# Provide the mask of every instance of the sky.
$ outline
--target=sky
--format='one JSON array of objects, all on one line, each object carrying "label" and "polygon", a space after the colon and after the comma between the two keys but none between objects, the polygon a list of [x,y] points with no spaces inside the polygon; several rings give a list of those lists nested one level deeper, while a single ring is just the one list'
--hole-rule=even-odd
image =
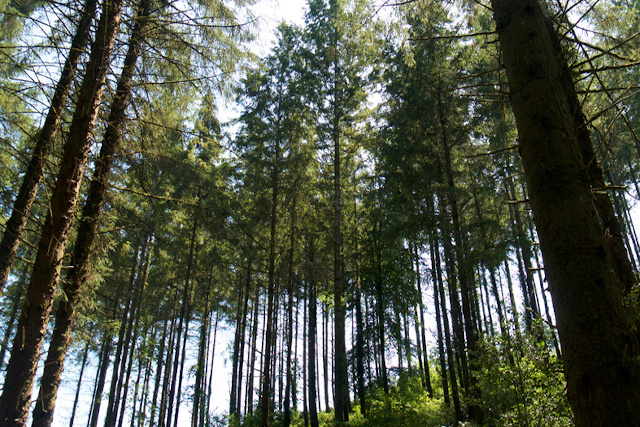
[{"label": "sky", "polygon": [[279,23],[283,21],[302,25],[304,21],[304,15],[306,8],[306,1],[302,0],[259,0],[254,7],[254,12],[259,18],[260,29],[255,43],[256,53],[266,54],[275,38],[275,30]]}]

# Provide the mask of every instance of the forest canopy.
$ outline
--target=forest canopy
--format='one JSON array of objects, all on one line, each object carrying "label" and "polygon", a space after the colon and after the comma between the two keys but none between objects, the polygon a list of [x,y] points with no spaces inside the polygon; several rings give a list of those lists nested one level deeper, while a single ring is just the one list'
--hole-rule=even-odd
[{"label": "forest canopy", "polygon": [[262,0],[0,0],[0,426],[254,426],[350,425],[355,426],[627,426],[640,425],[640,287],[640,242],[635,226],[640,151],[640,2],[636,0],[409,0],[307,0],[302,21],[268,25],[259,10],[288,7],[284,3]]}]

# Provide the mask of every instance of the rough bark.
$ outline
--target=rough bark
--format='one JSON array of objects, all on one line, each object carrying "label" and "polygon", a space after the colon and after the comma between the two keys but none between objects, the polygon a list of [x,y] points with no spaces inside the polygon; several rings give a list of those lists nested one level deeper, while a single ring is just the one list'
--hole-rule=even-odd
[{"label": "rough bark", "polygon": [[76,314],[89,273],[89,259],[97,233],[100,212],[108,184],[108,178],[114,155],[120,141],[120,130],[124,122],[126,105],[130,96],[132,79],[149,13],[150,0],[143,0],[140,4],[140,10],[130,40],[121,75],[119,79],[104,138],[87,198],[84,206],[82,219],[77,235],[71,262],[72,267],[67,276],[63,290],[65,294],[55,315],[55,325],[47,355],[36,406],[33,413],[33,426],[51,426],[58,387],[63,369],[65,356],[71,340]]},{"label": "rough bark", "polygon": [[4,287],[14,259],[17,252],[24,228],[27,222],[29,212],[37,194],[38,185],[43,175],[45,155],[52,144],[58,129],[60,120],[78,65],[82,53],[89,40],[91,23],[96,13],[97,0],[86,0],[83,11],[81,13],[76,31],[70,47],[69,54],[62,69],[45,121],[37,136],[36,142],[18,194],[14,203],[11,215],[5,226],[5,230],[0,245],[0,296],[3,292]]},{"label": "rough bark", "polygon": [[113,0],[106,3],[100,19],[86,72],[79,94],[55,185],[42,231],[30,283],[26,293],[25,303],[18,324],[20,333],[16,335],[6,373],[3,393],[0,399],[0,424],[8,426],[26,424],[35,373],[53,301],[53,295],[58,283],[62,261],[70,227],[73,219],[87,156],[91,143],[91,134],[98,112],[115,37],[119,24],[123,0]]},{"label": "rough bark", "polygon": [[520,140],[520,149],[530,193],[530,199],[545,264],[545,269],[555,308],[559,335],[562,346],[568,397],[578,426],[613,425],[640,425],[640,378],[639,353],[635,335],[626,318],[620,292],[621,283],[615,272],[604,229],[597,211],[577,137],[571,109],[563,86],[561,65],[557,61],[541,4],[535,0],[492,0],[493,10],[509,83],[511,99]]}]

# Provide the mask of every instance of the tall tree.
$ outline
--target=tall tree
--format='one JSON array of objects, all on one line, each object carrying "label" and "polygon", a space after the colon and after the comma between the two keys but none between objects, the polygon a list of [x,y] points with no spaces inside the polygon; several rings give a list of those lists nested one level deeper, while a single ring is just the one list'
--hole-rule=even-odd
[{"label": "tall tree", "polygon": [[50,149],[59,127],[59,124],[65,105],[82,53],[90,38],[90,29],[96,10],[98,0],[86,0],[84,7],[79,16],[76,32],[71,43],[68,55],[52,98],[45,121],[37,136],[36,142],[19,191],[16,197],[10,217],[5,225],[4,233],[0,242],[0,294],[2,293],[19,246],[23,231],[26,225],[30,209],[36,197],[38,185],[43,176],[46,152]]},{"label": "tall tree", "polygon": [[76,239],[71,269],[68,273],[64,288],[65,296],[55,315],[55,325],[48,352],[37,402],[33,415],[33,426],[50,426],[53,419],[53,414],[58,387],[66,353],[69,345],[76,313],[80,299],[89,271],[89,257],[96,236],[101,207],[109,181],[109,174],[115,153],[120,141],[120,129],[124,123],[125,111],[130,94],[133,75],[149,16],[151,0],[142,0],[139,5],[139,11],[136,17],[136,23],[129,42],[128,50],[109,117],[107,129],[83,211],[83,216]]},{"label": "tall tree", "polygon": [[348,421],[349,403],[345,325],[345,292],[347,288],[343,243],[344,223],[343,193],[345,165],[348,158],[346,148],[349,141],[347,137],[365,100],[364,90],[367,61],[367,37],[369,33],[362,20],[368,15],[368,2],[364,0],[344,2],[333,0],[309,0],[306,21],[306,43],[308,71],[305,77],[312,102],[319,118],[317,129],[322,149],[330,149],[332,166],[333,240],[333,290],[335,343],[334,348],[334,395],[335,419],[339,422]]},{"label": "tall tree", "polygon": [[53,295],[58,282],[62,260],[83,176],[84,168],[91,143],[91,133],[95,123],[110,62],[111,52],[119,24],[123,0],[114,0],[104,4],[88,64],[79,93],[74,116],[69,131],[54,189],[38,246],[38,251],[18,326],[24,332],[16,335],[5,377],[3,393],[0,399],[0,422],[10,425],[25,425],[35,372],[53,300]]},{"label": "tall tree", "polygon": [[515,116],[520,140],[519,145],[530,193],[530,198],[554,304],[563,357],[568,394],[577,425],[634,425],[640,423],[640,369],[638,362],[639,351],[634,332],[626,318],[619,289],[620,285],[591,190],[562,76],[562,65],[558,63],[542,3],[536,0],[492,0],[493,11],[509,83],[511,102]]}]

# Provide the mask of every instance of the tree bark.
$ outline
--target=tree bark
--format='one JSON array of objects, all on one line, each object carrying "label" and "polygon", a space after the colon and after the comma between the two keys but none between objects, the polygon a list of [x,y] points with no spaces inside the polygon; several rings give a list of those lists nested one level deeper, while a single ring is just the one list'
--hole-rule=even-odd
[{"label": "tree bark", "polygon": [[18,194],[14,203],[11,215],[6,224],[4,233],[0,245],[0,295],[2,294],[25,227],[27,222],[29,212],[37,194],[38,185],[43,175],[44,169],[45,154],[52,144],[58,129],[60,120],[78,65],[82,53],[89,40],[91,23],[96,13],[97,0],[86,0],[78,24],[70,49],[54,93],[51,102],[45,121],[37,136],[36,143]]},{"label": "tree bark", "polygon": [[554,303],[563,356],[568,395],[577,426],[606,425],[640,425],[640,379],[639,352],[634,333],[626,317],[620,293],[621,283],[615,271],[603,226],[597,211],[577,137],[572,114],[562,79],[562,66],[558,64],[542,7],[537,0],[492,0],[493,10],[509,83],[511,98],[520,140],[520,149],[547,275]]},{"label": "tree bark", "polygon": [[118,83],[99,157],[96,162],[96,166],[83,212],[82,220],[77,235],[71,264],[72,268],[69,272],[63,289],[65,294],[55,315],[55,325],[48,352],[36,406],[33,413],[33,426],[51,426],[60,377],[63,370],[65,356],[71,340],[76,314],[89,273],[89,259],[97,233],[100,212],[108,184],[108,177],[116,150],[120,141],[120,130],[124,122],[125,112],[131,90],[131,83],[149,15],[150,0],[141,0],[135,26],[131,36],[122,71]]},{"label": "tree bark", "polygon": [[25,302],[18,324],[18,333],[15,338],[6,374],[3,392],[0,398],[0,423],[9,426],[21,426],[26,423],[35,373],[53,301],[54,292],[58,283],[62,261],[70,227],[73,219],[87,156],[91,143],[91,134],[99,108],[113,45],[120,20],[123,0],[113,0],[106,3],[99,22],[87,69],[79,94],[67,141],[65,145],[58,175],[39,243],[30,283],[27,290]]}]

